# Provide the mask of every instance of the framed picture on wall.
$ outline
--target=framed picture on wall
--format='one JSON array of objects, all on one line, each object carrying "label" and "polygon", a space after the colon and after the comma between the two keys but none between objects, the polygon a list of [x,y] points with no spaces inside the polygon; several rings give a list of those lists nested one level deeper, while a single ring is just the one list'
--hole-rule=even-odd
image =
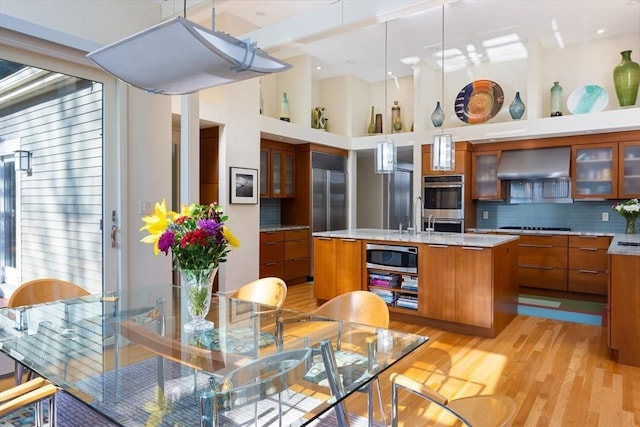
[{"label": "framed picture on wall", "polygon": [[230,203],[235,204],[258,204],[258,193],[259,189],[258,182],[258,170],[254,169],[234,167],[230,167],[230,192],[231,198]]}]

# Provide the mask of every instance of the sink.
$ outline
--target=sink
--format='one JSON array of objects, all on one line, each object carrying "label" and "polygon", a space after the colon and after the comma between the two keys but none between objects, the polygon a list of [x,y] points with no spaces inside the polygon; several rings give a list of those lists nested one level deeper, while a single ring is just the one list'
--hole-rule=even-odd
[{"label": "sink", "polygon": [[624,246],[629,246],[638,247],[640,246],[640,242],[635,242],[621,241],[617,243],[619,244],[617,245]]}]

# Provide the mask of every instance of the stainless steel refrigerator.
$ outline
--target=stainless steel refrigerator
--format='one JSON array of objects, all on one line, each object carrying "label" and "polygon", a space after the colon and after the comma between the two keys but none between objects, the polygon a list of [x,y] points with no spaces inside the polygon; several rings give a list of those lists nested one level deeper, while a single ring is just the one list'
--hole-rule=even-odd
[{"label": "stainless steel refrigerator", "polygon": [[[316,232],[346,229],[347,219],[347,186],[346,161],[345,157],[323,153],[311,152],[312,175],[311,190],[312,232]],[[311,273],[313,276],[313,260],[311,266]]]}]

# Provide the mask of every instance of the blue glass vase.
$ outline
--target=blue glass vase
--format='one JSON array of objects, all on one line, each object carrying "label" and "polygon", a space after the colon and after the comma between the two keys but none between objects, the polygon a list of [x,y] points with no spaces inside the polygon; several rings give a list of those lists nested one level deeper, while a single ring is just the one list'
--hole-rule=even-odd
[{"label": "blue glass vase", "polygon": [[513,120],[519,120],[523,115],[525,111],[525,106],[524,102],[520,98],[519,92],[516,92],[515,98],[512,102],[509,107],[509,112]]},{"label": "blue glass vase", "polygon": [[445,117],[439,101],[438,100],[436,107],[433,112],[431,116],[431,120],[434,126],[434,127],[438,127],[442,126]]}]

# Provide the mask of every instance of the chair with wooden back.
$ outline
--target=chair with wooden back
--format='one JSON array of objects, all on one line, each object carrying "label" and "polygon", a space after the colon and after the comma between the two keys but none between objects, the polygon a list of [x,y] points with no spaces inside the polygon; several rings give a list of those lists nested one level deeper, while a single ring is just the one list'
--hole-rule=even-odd
[{"label": "chair with wooden back", "polygon": [[37,426],[44,426],[42,402],[49,399],[49,427],[55,426],[56,418],[54,400],[55,393],[57,392],[57,388],[48,381],[42,378],[36,378],[25,383],[21,384],[0,392],[0,417],[3,417],[11,413],[28,405],[34,404],[34,420]]},{"label": "chair with wooden back", "polygon": [[[498,394],[484,395],[479,395],[450,400],[441,394],[427,386],[404,375],[393,373],[390,378],[392,382],[392,427],[398,427],[399,389],[404,389],[436,405],[465,426],[482,427],[505,427],[511,425],[517,409],[515,401],[510,397]],[[443,413],[433,413],[440,421],[445,422]]]},{"label": "chair with wooden back", "polygon": [[29,281],[22,284],[14,291],[9,300],[8,307],[13,308],[26,305],[31,305],[65,299],[86,296],[90,294],[87,290],[73,283],[63,280],[51,278],[42,278]]},{"label": "chair with wooden back", "polygon": [[280,308],[284,303],[287,293],[287,287],[285,281],[277,277],[268,277],[259,279],[246,284],[228,296],[232,298],[245,300],[261,304],[268,305]]},{"label": "chair with wooden back", "polygon": [[373,293],[368,291],[351,291],[337,296],[326,302],[312,312],[317,315],[353,322],[375,327],[388,328],[389,324],[389,313],[387,304],[380,297]]}]

